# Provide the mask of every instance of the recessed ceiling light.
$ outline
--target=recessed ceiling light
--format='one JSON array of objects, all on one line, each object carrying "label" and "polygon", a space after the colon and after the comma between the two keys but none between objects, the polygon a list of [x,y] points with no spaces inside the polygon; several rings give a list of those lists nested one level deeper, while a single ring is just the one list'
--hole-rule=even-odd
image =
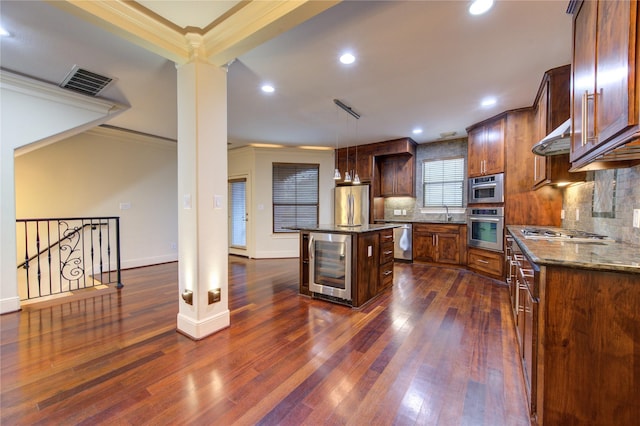
[{"label": "recessed ceiling light", "polygon": [[276,90],[275,89],[272,85],[266,84],[261,87],[261,90],[266,93],[272,93]]},{"label": "recessed ceiling light", "polygon": [[492,97],[487,97],[481,101],[481,106],[485,107],[489,107],[495,105],[497,101],[496,98]]},{"label": "recessed ceiling light", "polygon": [[346,64],[351,64],[356,61],[354,60],[356,59],[354,55],[350,53],[346,53],[342,55],[341,55],[339,60],[340,60],[341,63]]},{"label": "recessed ceiling light", "polygon": [[474,0],[468,9],[470,14],[475,15],[480,15],[485,13],[491,8],[493,4],[493,0]]},{"label": "recessed ceiling light", "polygon": [[413,129],[412,133],[418,135],[416,134],[420,134],[424,131],[420,128],[417,128]]},{"label": "recessed ceiling light", "polygon": [[5,36],[9,36],[10,34],[9,32],[2,27],[0,27],[0,36],[4,37]]}]

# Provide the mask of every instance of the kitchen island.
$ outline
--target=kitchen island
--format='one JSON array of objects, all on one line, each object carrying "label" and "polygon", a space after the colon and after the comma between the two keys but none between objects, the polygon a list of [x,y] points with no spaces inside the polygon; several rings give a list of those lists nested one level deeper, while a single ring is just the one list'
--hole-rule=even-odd
[{"label": "kitchen island", "polygon": [[640,406],[637,400],[640,390],[638,367],[640,361],[640,247],[608,240],[560,240],[527,238],[522,231],[526,226],[510,225],[508,231],[506,257],[507,275],[530,410],[533,424],[604,424],[627,425],[636,424],[640,414]]},{"label": "kitchen island", "polygon": [[[358,226],[316,225],[291,228],[300,231],[300,294],[348,305],[354,307],[360,307],[393,285],[394,248],[393,229],[399,225],[391,224],[367,224]],[[322,252],[322,244],[328,248]],[[339,251],[330,249],[331,244]],[[315,277],[315,285],[310,281]]]}]

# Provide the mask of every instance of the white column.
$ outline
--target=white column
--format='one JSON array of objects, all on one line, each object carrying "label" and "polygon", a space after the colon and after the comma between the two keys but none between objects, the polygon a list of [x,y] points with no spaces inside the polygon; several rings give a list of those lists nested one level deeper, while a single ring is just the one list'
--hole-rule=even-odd
[{"label": "white column", "polygon": [[[179,312],[177,318],[177,327],[179,331],[195,339],[200,339],[229,326],[230,318],[228,307],[228,253],[227,150],[227,117],[226,74],[225,69],[207,63],[196,47],[193,61],[178,67],[177,77],[178,101],[178,161],[179,243]],[[209,291],[220,290],[221,301],[209,304]],[[184,301],[184,292],[192,292],[192,305]]]}]

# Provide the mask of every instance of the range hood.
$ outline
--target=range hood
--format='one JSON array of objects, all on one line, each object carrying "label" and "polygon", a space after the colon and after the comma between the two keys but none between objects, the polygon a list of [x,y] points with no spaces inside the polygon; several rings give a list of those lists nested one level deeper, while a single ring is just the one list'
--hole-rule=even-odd
[{"label": "range hood", "polygon": [[571,119],[569,118],[552,132],[532,147],[532,152],[537,155],[544,156],[551,156],[569,153],[571,142]]}]

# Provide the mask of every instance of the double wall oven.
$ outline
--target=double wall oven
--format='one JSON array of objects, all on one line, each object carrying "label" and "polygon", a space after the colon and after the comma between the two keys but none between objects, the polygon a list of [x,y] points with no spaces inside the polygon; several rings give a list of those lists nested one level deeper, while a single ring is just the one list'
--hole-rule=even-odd
[{"label": "double wall oven", "polygon": [[504,247],[504,175],[501,173],[493,175],[469,178],[468,189],[467,230],[468,240],[468,246],[502,252]]}]

